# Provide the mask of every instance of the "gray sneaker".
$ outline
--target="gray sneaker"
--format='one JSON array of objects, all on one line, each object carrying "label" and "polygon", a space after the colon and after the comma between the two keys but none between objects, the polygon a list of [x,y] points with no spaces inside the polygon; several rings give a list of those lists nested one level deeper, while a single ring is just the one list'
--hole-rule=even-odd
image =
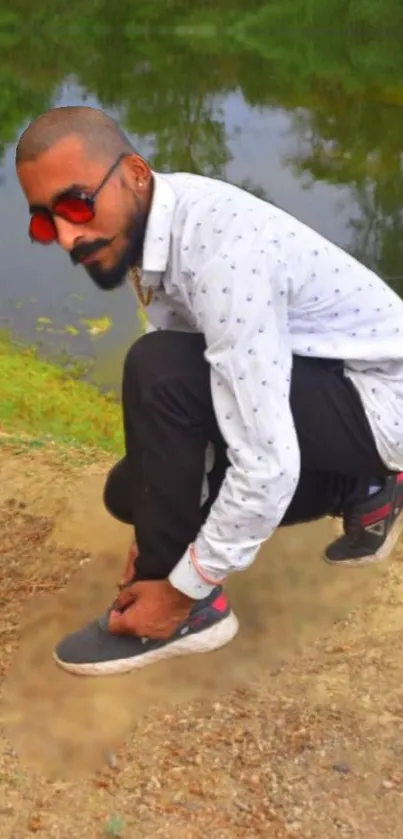
[{"label": "gray sneaker", "polygon": [[386,478],[380,491],[346,510],[343,517],[344,534],[332,542],[326,549],[323,558],[330,565],[341,567],[357,567],[369,565],[387,559],[395,547],[401,532],[403,524],[403,472]]},{"label": "gray sneaker", "polygon": [[208,598],[195,603],[188,620],[179,627],[172,637],[167,640],[156,640],[143,637],[114,635],[108,629],[108,615],[104,616],[76,632],[65,637],[57,646],[54,655],[56,663],[65,670],[77,675],[101,676],[125,673],[168,658],[187,654],[208,652],[223,646],[232,640],[237,633],[239,624],[221,587],[216,587]]}]

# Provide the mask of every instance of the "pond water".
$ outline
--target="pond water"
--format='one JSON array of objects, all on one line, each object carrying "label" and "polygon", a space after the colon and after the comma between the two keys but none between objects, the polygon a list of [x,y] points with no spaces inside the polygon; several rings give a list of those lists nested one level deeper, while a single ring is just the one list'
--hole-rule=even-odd
[{"label": "pond water", "polygon": [[[180,0],[143,0],[135,4],[122,0],[119,5],[91,0],[84,7],[79,2],[6,0],[0,12],[0,234],[1,240],[0,327],[11,329],[18,338],[37,343],[49,355],[69,354],[94,359],[91,378],[107,388],[119,384],[124,352],[140,331],[135,298],[127,288],[107,295],[96,290],[81,268],[73,268],[67,256],[55,247],[46,249],[31,245],[27,235],[28,212],[14,173],[14,144],[30,118],[56,104],[88,104],[100,106],[119,119],[139,150],[158,171],[191,171],[224,178],[275,202],[371,266],[398,290],[403,289],[403,60],[399,42],[403,12],[396,0],[386,0],[387,14],[378,0],[345,5],[347,28],[328,27],[328,20],[340,20],[340,2],[312,0],[308,8],[298,0],[216,0],[197,8]],[[93,335],[92,319],[108,318],[109,330]],[[386,30],[384,20],[393,20],[394,26]]]}]

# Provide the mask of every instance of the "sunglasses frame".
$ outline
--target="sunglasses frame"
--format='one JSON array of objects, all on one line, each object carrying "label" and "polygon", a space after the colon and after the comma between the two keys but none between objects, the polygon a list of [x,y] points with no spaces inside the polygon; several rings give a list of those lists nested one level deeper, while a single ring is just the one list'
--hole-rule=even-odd
[{"label": "sunglasses frame", "polygon": [[41,244],[46,246],[52,244],[57,238],[57,232],[54,220],[54,216],[61,215],[56,212],[55,208],[59,202],[65,200],[70,197],[81,200],[88,208],[93,215],[85,222],[76,222],[72,220],[67,220],[72,224],[77,224],[88,223],[94,219],[95,215],[95,205],[96,199],[101,191],[124,158],[130,155],[127,153],[121,153],[106,173],[99,185],[91,195],[73,188],[68,188],[61,193],[53,200],[51,208],[40,205],[33,205],[30,209],[30,213],[31,217],[30,228],[35,215],[41,215],[47,217],[51,222],[54,228],[55,234],[54,238],[46,242],[41,242],[34,237],[30,236],[31,242]]}]

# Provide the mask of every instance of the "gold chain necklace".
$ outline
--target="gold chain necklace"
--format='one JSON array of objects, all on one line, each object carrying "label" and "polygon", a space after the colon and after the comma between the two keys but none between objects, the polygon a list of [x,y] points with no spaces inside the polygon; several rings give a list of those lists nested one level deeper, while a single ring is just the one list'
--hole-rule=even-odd
[{"label": "gold chain necklace", "polygon": [[140,269],[136,266],[131,269],[131,277],[135,291],[140,302],[142,306],[147,307],[149,306],[153,297],[153,290],[151,287],[144,292],[141,285],[142,280],[141,273]]}]

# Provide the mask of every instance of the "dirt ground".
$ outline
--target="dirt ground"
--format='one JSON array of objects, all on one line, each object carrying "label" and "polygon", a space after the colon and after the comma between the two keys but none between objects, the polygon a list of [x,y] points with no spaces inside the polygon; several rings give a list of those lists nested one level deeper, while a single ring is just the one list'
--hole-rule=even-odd
[{"label": "dirt ground", "polygon": [[333,523],[327,521],[275,534],[251,569],[232,580],[228,589],[242,628],[234,643],[213,654],[165,663],[125,677],[91,680],[69,676],[54,666],[50,652],[59,635],[101,611],[111,598],[129,543],[130,531],[112,520],[102,508],[101,493],[108,462],[60,453],[56,448],[35,449],[0,446],[0,623],[2,692],[0,718],[0,834],[3,839],[24,839],[35,833],[48,839],[97,839],[101,837],[185,839],[327,839],[342,837],[402,839],[403,827],[403,568],[398,552],[382,569],[333,570],[320,561],[320,550],[332,534]]}]

